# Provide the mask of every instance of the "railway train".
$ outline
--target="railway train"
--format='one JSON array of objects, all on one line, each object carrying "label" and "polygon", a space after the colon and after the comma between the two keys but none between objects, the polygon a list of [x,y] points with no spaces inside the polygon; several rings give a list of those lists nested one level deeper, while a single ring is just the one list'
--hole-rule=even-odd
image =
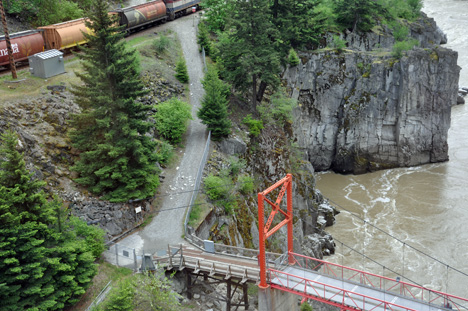
[{"label": "railway train", "polygon": [[[15,33],[10,35],[10,41],[12,46],[14,59],[15,62],[27,61],[28,57],[48,49],[66,50],[77,46],[86,43],[83,32],[89,32],[85,25],[85,18],[78,19],[42,27],[32,30]],[[156,0],[142,4],[114,10],[108,14],[117,14],[119,23],[127,33],[133,32],[156,23],[170,21],[178,17],[199,9],[200,0]],[[5,36],[0,36],[0,66],[9,67],[9,59],[6,45]]]}]

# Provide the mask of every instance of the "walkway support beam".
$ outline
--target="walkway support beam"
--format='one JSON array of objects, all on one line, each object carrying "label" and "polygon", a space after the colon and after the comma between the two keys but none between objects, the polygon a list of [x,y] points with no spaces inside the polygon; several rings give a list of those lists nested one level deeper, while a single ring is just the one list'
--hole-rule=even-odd
[{"label": "walkway support beam", "polygon": [[[288,175],[262,192],[258,193],[258,213],[259,235],[259,251],[260,279],[259,288],[268,288],[266,280],[266,247],[265,245],[266,239],[285,225],[287,225],[288,239],[288,254],[293,252],[293,222],[292,199],[292,174],[286,174]],[[281,190],[275,202],[273,202],[266,198],[268,194],[281,186]],[[276,214],[278,213],[284,216],[284,220],[283,220],[270,230],[270,227]],[[266,202],[273,207],[265,225],[264,202]],[[280,204],[286,192],[287,198],[287,212],[280,209]],[[293,265],[293,258],[289,255],[289,263]]]}]

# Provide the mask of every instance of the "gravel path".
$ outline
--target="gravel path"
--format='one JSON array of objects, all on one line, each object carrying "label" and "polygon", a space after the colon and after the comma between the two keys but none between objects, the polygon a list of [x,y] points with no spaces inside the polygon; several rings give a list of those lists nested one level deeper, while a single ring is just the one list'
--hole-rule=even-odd
[{"label": "gravel path", "polygon": [[[182,243],[184,215],[186,208],[178,207],[187,207],[190,201],[191,192],[194,188],[197,171],[202,158],[207,136],[206,128],[196,116],[204,91],[200,81],[203,76],[203,61],[199,52],[196,40],[197,19],[193,14],[163,25],[176,32],[180,40],[187,64],[190,81],[190,100],[192,107],[192,115],[194,119],[190,123],[186,137],[185,149],[175,173],[165,178],[164,183],[165,190],[161,197],[161,210],[144,229],[125,238],[119,242],[119,248],[135,249],[137,257],[144,253],[153,253],[159,250],[166,250],[168,244]],[[124,262],[119,258],[119,265],[131,264]]]}]

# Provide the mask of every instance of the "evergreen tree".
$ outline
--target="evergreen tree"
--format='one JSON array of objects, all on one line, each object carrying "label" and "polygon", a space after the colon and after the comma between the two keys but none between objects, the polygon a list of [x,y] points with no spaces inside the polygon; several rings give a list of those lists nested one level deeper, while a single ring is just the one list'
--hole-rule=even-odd
[{"label": "evergreen tree", "polygon": [[83,84],[72,88],[77,102],[83,111],[72,120],[73,129],[70,134],[73,146],[80,151],[80,158],[73,168],[81,175],[75,182],[88,187],[91,192],[101,195],[112,202],[119,202],[139,198],[146,198],[154,194],[159,183],[158,174],[155,164],[156,160],[155,147],[156,143],[147,134],[152,126],[147,117],[151,107],[135,100],[145,93],[139,74],[139,65],[136,52],[128,48],[122,34],[116,26],[116,19],[107,13],[106,0],[96,0],[89,16],[87,27],[91,29],[91,34],[84,34],[89,43],[78,56],[83,62],[84,73],[77,73]]},{"label": "evergreen tree", "polygon": [[219,79],[217,69],[213,66],[209,66],[204,79],[202,82],[205,90],[205,94],[201,103],[201,107],[197,113],[198,117],[201,119],[203,124],[206,124],[211,133],[213,139],[216,140],[228,135],[230,131],[231,122],[228,118],[228,114],[227,107],[229,103],[228,97],[229,93],[229,87]]},{"label": "evergreen tree", "polygon": [[0,159],[0,300],[2,304],[2,310],[63,310],[67,305],[75,303],[85,291],[96,272],[92,254],[88,251],[89,246],[83,236],[79,235],[68,223],[58,224],[59,220],[54,215],[54,211],[61,208],[60,203],[55,200],[48,202],[45,195],[41,189],[44,183],[33,179],[32,174],[27,171],[23,157],[16,149],[18,138],[13,132],[8,131],[1,135]]},{"label": "evergreen tree", "polygon": [[289,64],[292,66],[297,66],[300,62],[300,60],[297,54],[294,49],[291,48],[289,52],[288,59]]},{"label": "evergreen tree", "polygon": [[187,83],[189,80],[189,76],[188,74],[186,62],[184,58],[182,56],[178,61],[176,65],[176,77],[179,81],[183,83]]},{"label": "evergreen tree", "polygon": [[317,10],[322,0],[274,0],[272,7],[273,22],[280,33],[281,39],[283,43],[281,50],[287,53],[290,46],[297,47],[305,46],[309,48],[318,43],[322,34],[325,30],[325,22],[328,17]]},{"label": "evergreen tree", "polygon": [[364,31],[368,31],[377,23],[379,16],[383,16],[387,14],[385,10],[377,1],[371,0],[337,0],[335,8],[335,12],[337,16],[337,23],[340,25],[353,31],[357,30]]},{"label": "evergreen tree", "polygon": [[202,22],[198,24],[197,42],[200,46],[200,52],[204,47],[206,55],[210,55],[211,49],[211,44],[209,32],[208,28],[205,22]]},{"label": "evergreen tree", "polygon": [[277,31],[271,22],[271,17],[268,0],[242,0],[233,2],[233,8],[232,17],[228,23],[227,30],[220,38],[219,45],[219,50],[221,54],[223,71],[222,76],[226,78],[232,85],[241,90],[245,90],[250,86],[252,93],[252,104],[256,107],[256,102],[261,100],[267,85],[277,86],[279,82],[278,74],[279,72],[279,54],[276,48],[273,40],[278,37]]}]

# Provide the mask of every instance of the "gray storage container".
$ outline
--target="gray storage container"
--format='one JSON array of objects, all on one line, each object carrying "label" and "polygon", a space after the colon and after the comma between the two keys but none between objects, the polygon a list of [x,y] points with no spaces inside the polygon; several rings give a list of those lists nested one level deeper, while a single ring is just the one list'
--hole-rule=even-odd
[{"label": "gray storage container", "polygon": [[34,76],[42,78],[48,78],[60,74],[65,73],[63,57],[63,53],[54,49],[39,53],[38,53],[28,57],[30,69],[30,73]]}]

